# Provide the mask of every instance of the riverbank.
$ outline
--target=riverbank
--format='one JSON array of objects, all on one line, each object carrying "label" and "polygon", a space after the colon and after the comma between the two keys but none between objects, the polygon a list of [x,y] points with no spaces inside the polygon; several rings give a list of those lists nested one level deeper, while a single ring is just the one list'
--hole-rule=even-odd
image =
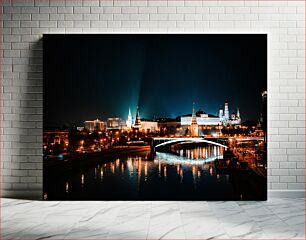
[{"label": "riverbank", "polygon": [[87,153],[82,153],[70,155],[65,155],[65,159],[61,160],[57,158],[48,158],[43,160],[44,173],[56,172],[60,172],[74,170],[75,168],[79,168],[91,166],[101,163],[101,164],[106,163],[110,161],[132,153],[150,153],[150,146],[127,146],[125,147],[115,147],[107,149],[103,149],[101,152]]}]

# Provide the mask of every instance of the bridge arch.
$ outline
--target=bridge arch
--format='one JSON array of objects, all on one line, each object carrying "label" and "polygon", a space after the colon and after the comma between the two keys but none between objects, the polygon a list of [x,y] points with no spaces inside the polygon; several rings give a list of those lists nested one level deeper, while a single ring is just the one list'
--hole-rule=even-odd
[{"label": "bridge arch", "polygon": [[202,142],[207,143],[218,146],[226,148],[228,148],[228,146],[212,141],[201,138],[171,138],[171,140],[166,138],[164,139],[160,138],[155,140],[170,140],[156,145],[155,148],[157,148],[163,146],[170,145],[175,143],[184,142],[195,142],[200,143]]}]

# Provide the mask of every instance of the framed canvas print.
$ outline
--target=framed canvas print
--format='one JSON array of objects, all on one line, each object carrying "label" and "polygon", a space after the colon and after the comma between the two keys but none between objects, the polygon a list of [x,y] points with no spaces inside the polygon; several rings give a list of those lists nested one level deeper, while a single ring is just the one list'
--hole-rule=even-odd
[{"label": "framed canvas print", "polygon": [[44,34],[43,39],[44,112],[43,117],[43,199],[48,200],[267,200],[267,34]]}]

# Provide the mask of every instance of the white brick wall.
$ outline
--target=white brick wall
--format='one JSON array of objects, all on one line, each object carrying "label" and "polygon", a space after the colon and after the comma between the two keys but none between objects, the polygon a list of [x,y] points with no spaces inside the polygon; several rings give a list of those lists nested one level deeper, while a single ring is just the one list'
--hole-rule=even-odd
[{"label": "white brick wall", "polygon": [[146,32],[232,32],[263,32],[269,34],[269,68],[268,97],[269,121],[268,188],[274,190],[305,190],[305,27],[305,8],[304,1],[230,1],[138,0],[75,0],[2,0],[3,22],[1,52],[3,57],[1,66],[2,78],[1,99],[2,103],[1,116],[1,156],[2,196],[8,196],[19,190],[42,190],[42,45],[41,38],[43,33],[60,33]]}]

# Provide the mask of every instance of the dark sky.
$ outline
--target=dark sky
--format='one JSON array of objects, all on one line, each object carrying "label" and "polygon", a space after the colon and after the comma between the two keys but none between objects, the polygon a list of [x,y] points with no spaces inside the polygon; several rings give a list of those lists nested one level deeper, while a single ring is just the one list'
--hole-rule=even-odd
[{"label": "dark sky", "polygon": [[261,92],[267,89],[267,34],[124,34],[60,35],[44,35],[43,41],[44,51],[44,122],[45,126],[65,124],[74,124],[81,125],[86,120],[118,116],[127,119],[129,105],[134,116],[137,104],[140,108],[141,117],[148,118],[155,117],[171,117],[191,113],[193,101],[197,109],[201,109],[210,114],[216,114],[220,106],[224,104],[225,99],[229,101],[230,112],[235,111],[239,106],[242,120],[255,120],[259,118],[261,106]]}]

